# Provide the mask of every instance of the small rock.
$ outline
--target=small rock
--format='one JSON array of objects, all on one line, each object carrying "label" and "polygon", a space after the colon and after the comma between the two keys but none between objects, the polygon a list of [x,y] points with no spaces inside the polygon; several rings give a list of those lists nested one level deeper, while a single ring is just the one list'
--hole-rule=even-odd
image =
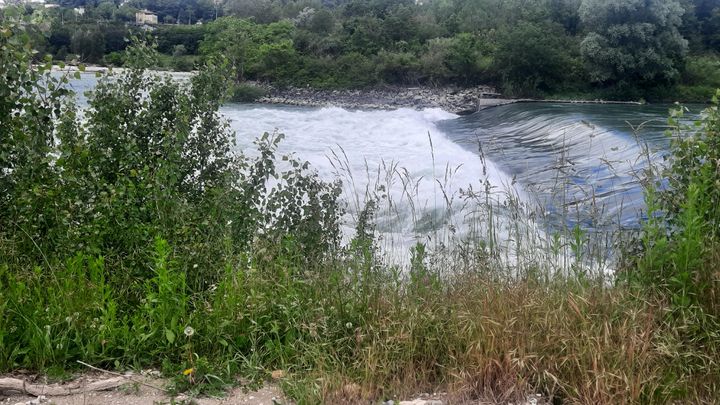
[{"label": "small rock", "polygon": [[41,395],[41,396],[25,402],[20,402],[14,405],[37,405],[42,404],[48,402],[48,400],[45,396]]}]

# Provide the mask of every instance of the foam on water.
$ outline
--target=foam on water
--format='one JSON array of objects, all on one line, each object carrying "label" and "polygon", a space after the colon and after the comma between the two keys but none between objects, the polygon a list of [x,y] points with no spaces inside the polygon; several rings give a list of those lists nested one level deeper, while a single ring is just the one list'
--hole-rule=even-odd
[{"label": "foam on water", "polygon": [[[347,199],[351,210],[361,209],[368,190],[377,190],[378,185],[386,186],[385,191],[394,204],[393,212],[379,218],[379,226],[383,232],[404,234],[408,237],[432,230],[432,226],[422,229],[423,217],[434,216],[448,207],[447,199],[456,198],[471,185],[475,189],[483,189],[486,182],[497,191],[511,188],[512,179],[493,162],[488,160],[483,161],[477,153],[466,149],[454,142],[437,126],[438,122],[457,118],[457,116],[439,109],[419,111],[408,109],[373,111],[351,111],[340,108],[305,108],[261,106],[227,105],[221,110],[237,133],[238,146],[244,150],[252,150],[252,142],[259,134],[276,131],[285,134],[279,153],[294,152],[300,159],[309,161],[322,177],[331,179],[339,175],[343,180]],[[506,194],[498,191],[491,197],[501,203]],[[445,218],[444,226],[452,222],[462,223],[458,218]],[[401,178],[411,180],[411,192]]]},{"label": "foam on water", "polygon": [[[668,106],[563,105],[552,103],[522,103],[489,109],[462,118],[438,109],[419,111],[410,109],[365,111],[325,108],[227,104],[220,109],[237,135],[238,148],[251,155],[256,149],[253,141],[265,132],[285,133],[278,155],[292,153],[300,160],[307,160],[323,179],[341,178],[348,207],[345,236],[351,236],[357,215],[369,197],[379,197],[381,201],[375,219],[380,235],[401,258],[407,259],[407,249],[418,240],[434,240],[447,235],[487,240],[521,246],[520,237],[544,243],[551,239],[546,236],[577,222],[584,229],[602,231],[618,224],[636,226],[644,205],[642,191],[635,174],[668,150],[668,139],[663,135]],[[97,78],[83,73],[81,80],[72,80],[81,109],[87,105],[81,93],[96,86]],[[646,159],[630,124],[641,125],[640,144],[648,144],[650,152]],[[599,205],[603,211],[599,218],[593,211]],[[539,214],[545,219],[534,223]]]}]

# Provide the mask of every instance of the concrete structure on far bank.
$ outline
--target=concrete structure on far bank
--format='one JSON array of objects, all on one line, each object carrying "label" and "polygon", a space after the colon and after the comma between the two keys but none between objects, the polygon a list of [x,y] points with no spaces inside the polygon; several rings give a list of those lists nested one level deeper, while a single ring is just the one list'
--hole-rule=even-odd
[{"label": "concrete structure on far bank", "polygon": [[136,12],[135,16],[136,20],[136,24],[143,25],[158,25],[158,19],[157,15],[147,10],[141,10]]}]

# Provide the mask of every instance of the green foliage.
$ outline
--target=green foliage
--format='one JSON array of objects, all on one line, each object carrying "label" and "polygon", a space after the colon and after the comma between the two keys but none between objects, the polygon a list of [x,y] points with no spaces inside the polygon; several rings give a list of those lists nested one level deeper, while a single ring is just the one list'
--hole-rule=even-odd
[{"label": "green foliage", "polygon": [[[112,53],[105,55],[103,59],[105,64],[112,67],[121,67],[124,63],[124,57],[122,53],[120,52],[112,52]],[[58,57],[60,56],[59,54]]]},{"label": "green foliage", "polygon": [[254,18],[258,23],[265,24],[276,22],[280,19],[281,12],[279,2],[271,0],[231,0],[226,3],[224,7],[227,13],[242,18]]},{"label": "green foliage", "polygon": [[97,16],[103,19],[108,20],[112,19],[116,11],[116,7],[114,3],[110,1],[103,1],[98,4],[94,11]]},{"label": "green foliage", "polygon": [[493,47],[489,42],[487,38],[462,33],[451,39],[449,43],[448,52],[445,62],[452,75],[458,80],[467,84],[476,83],[482,80],[487,71],[492,60],[487,56],[492,52]]},{"label": "green foliage", "polygon": [[[87,12],[82,16],[65,7],[47,12],[51,20],[49,38],[45,29],[37,29],[32,35],[35,49],[53,54],[56,60],[72,59],[76,53],[85,62],[120,65],[115,52],[122,52],[136,29],[119,22],[133,20],[135,10],[147,8],[161,17],[161,23],[153,31],[161,54],[158,68],[186,71],[199,67],[204,58],[223,55],[229,59],[238,83],[248,79],[274,82],[278,85],[311,86],[325,88],[360,88],[379,84],[412,85],[493,85],[512,95],[546,96],[567,95],[583,98],[708,101],[715,86],[710,79],[690,84],[684,68],[686,41],[701,60],[719,51],[720,6],[708,0],[601,1],[597,0],[451,0],[420,2],[406,1],[326,1],[236,0],[222,4],[201,0],[187,2],[134,0],[117,7],[112,2],[61,1],[67,7],[83,4]],[[181,44],[187,52],[180,57],[174,50]]]},{"label": "green foliage", "polygon": [[247,20],[239,20],[231,18],[222,18],[212,24],[208,29],[208,33],[200,48],[201,52],[207,56],[221,54],[229,60],[239,82],[247,78],[283,79],[296,70],[295,57],[295,51],[292,42],[293,26],[288,22],[281,22],[264,25],[259,25]]},{"label": "green foliage", "polygon": [[685,68],[682,75],[681,83],[677,88],[677,94],[674,101],[680,100],[684,100],[700,102],[709,102],[715,94],[716,89],[720,88],[720,58],[715,55],[708,55],[704,56],[689,56]]},{"label": "green foliage", "polygon": [[74,54],[78,55],[80,59],[91,63],[95,63],[100,61],[105,52],[105,45],[104,34],[98,28],[86,28],[74,32],[72,36],[70,49]]},{"label": "green foliage", "polygon": [[[643,290],[647,296],[658,296],[670,305],[664,316],[664,323],[674,331],[663,338],[673,347],[677,357],[685,360],[670,362],[665,372],[668,380],[672,381],[683,375],[702,375],[716,364],[717,350],[714,345],[718,338],[720,307],[718,289],[720,282],[718,247],[720,213],[718,206],[720,179],[718,160],[718,137],[719,131],[718,92],[712,106],[705,111],[702,119],[688,127],[681,124],[683,110],[674,111],[670,122],[677,132],[673,133],[671,162],[661,171],[661,180],[653,181],[647,188],[648,217],[643,226],[639,242],[640,252],[623,278],[630,281],[630,285]],[[682,398],[692,394],[691,387],[666,389],[656,390],[651,397],[653,402],[663,398]]]},{"label": "green foliage", "polygon": [[584,0],[580,10],[583,23],[589,31],[581,45],[581,51],[592,81],[607,84],[621,84],[633,86],[640,86],[656,83],[669,83],[678,78],[678,68],[684,58],[687,42],[678,31],[684,11],[677,0],[655,0],[651,1],[637,0]]},{"label": "green foliage", "polygon": [[[147,9],[155,13],[161,18],[165,16],[172,16],[178,22],[185,24],[191,25],[200,20],[204,21],[208,21],[216,17],[218,13],[223,10],[219,10],[221,5],[207,0],[166,0],[162,1],[150,0],[131,0],[123,3],[120,9],[127,8],[128,12],[133,9]],[[73,0],[83,2],[86,8],[94,6],[94,2],[82,0]],[[134,14],[133,12],[130,21],[134,21]],[[171,23],[165,20],[164,23]]]},{"label": "green foliage", "polygon": [[197,54],[200,43],[205,35],[207,29],[207,25],[162,25],[154,32],[157,39],[158,51],[167,54],[172,54],[177,46],[182,45],[188,54]]},{"label": "green foliage", "polygon": [[[303,162],[284,156],[284,170],[277,167],[274,154],[281,136],[264,135],[258,142],[259,157],[247,158],[234,152],[234,135],[217,112],[228,88],[227,67],[221,62],[207,66],[186,85],[148,73],[137,66],[154,66],[155,49],[140,43],[127,50],[129,69],[120,74],[103,77],[89,98],[89,108],[81,119],[62,85],[64,80],[51,77],[48,65],[33,65],[24,22],[13,20],[2,27],[2,91],[0,99],[0,186],[2,190],[0,217],[0,252],[2,291],[9,291],[1,307],[13,314],[8,324],[28,326],[12,329],[7,340],[0,341],[0,363],[4,369],[22,367],[44,368],[47,361],[64,368],[77,358],[112,364],[147,364],[164,357],[176,362],[184,347],[179,335],[190,320],[191,296],[205,293],[226,274],[224,268],[265,245],[292,246],[294,264],[300,267],[329,254],[339,242],[339,185],[323,183]],[[79,321],[78,329],[64,327],[65,318]],[[39,316],[48,305],[59,310]],[[85,290],[91,288],[98,297],[89,296]],[[103,333],[96,332],[100,319]],[[86,306],[81,312],[74,304]]]},{"label": "green foliage", "polygon": [[413,83],[418,81],[416,74],[418,70],[416,58],[411,54],[404,52],[395,52],[379,51],[376,61],[377,65],[376,69],[380,80],[391,83]]},{"label": "green foliage", "polygon": [[703,119],[687,127],[681,124],[683,110],[674,111],[670,122],[676,130],[672,142],[672,160],[662,174],[662,181],[650,186],[647,193],[648,219],[644,227],[641,242],[643,253],[638,262],[637,271],[631,275],[646,285],[652,286],[668,297],[678,309],[700,309],[701,314],[720,315],[720,303],[717,299],[718,280],[716,251],[720,234],[720,212],[717,207],[720,202],[720,146],[718,142],[720,131],[720,115],[718,108],[719,91],[713,99],[713,105],[704,111]]},{"label": "green foliage", "polygon": [[543,26],[528,24],[524,24],[501,34],[498,43],[498,47],[495,53],[494,68],[502,78],[504,88],[509,94],[534,95],[539,93],[556,91],[564,83],[569,82],[568,72],[573,70],[575,63],[569,51],[572,47],[572,41],[564,36],[560,28],[553,26]]},{"label": "green foliage", "polygon": [[266,91],[261,87],[244,83],[240,83],[242,84],[237,84],[233,87],[233,91],[230,100],[236,102],[253,102],[262,97],[266,95]]}]

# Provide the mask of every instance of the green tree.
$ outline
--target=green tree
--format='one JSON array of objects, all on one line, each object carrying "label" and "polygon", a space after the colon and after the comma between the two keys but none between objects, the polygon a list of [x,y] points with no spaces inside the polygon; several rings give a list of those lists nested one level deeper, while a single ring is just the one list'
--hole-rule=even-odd
[{"label": "green tree", "polygon": [[123,21],[135,21],[135,14],[139,10],[127,4],[124,4],[116,10],[115,15],[116,19]]},{"label": "green tree", "polygon": [[105,50],[105,37],[102,31],[96,27],[91,26],[89,27],[84,27],[76,30],[71,39],[71,48],[72,52],[80,56],[82,60],[93,63],[99,62],[104,54]]},{"label": "green tree", "polygon": [[412,54],[405,52],[390,52],[382,50],[377,56],[377,73],[380,79],[389,83],[417,83],[419,74],[417,60]]},{"label": "green tree", "polygon": [[428,41],[425,52],[421,55],[420,60],[421,71],[426,78],[433,83],[437,83],[446,81],[450,78],[451,73],[446,63],[448,56],[450,45],[452,40],[448,38],[437,38],[432,40]]},{"label": "green tree", "polygon": [[375,17],[368,16],[355,18],[348,20],[343,24],[343,28],[346,38],[344,41],[348,50],[352,52],[359,52],[367,55],[376,53],[383,48],[390,44],[383,27],[383,20]]},{"label": "green tree", "polygon": [[254,58],[254,63],[251,71],[254,77],[269,80],[277,80],[281,81],[291,79],[298,67],[297,60],[297,56],[291,39],[286,39],[281,41],[270,43],[260,45]]},{"label": "green tree", "polygon": [[579,11],[581,0],[547,0],[548,11],[551,21],[562,25],[566,32],[571,35],[576,35],[580,30],[581,23]]},{"label": "green tree", "polygon": [[320,34],[326,34],[330,33],[333,29],[335,23],[334,18],[331,12],[325,9],[322,9],[315,12],[312,16],[309,23],[309,30],[315,33]]},{"label": "green tree", "polygon": [[[4,257],[2,252],[14,249],[27,250],[29,258],[40,260],[40,253],[33,246],[33,240],[42,241],[57,221],[57,217],[47,214],[55,204],[53,185],[56,179],[56,171],[51,157],[55,149],[55,132],[63,102],[63,84],[67,82],[66,78],[56,78],[51,75],[49,59],[40,64],[34,62],[31,51],[33,26],[18,17],[15,10],[9,9],[0,14],[0,241],[0,257]],[[24,234],[21,238],[5,238],[4,235]]]},{"label": "green tree", "polygon": [[687,41],[683,39],[678,30],[681,24],[684,11],[677,0],[583,0],[580,11],[582,20],[589,32],[581,44],[582,56],[592,80],[601,84],[638,85],[654,85],[672,82],[678,75],[678,66],[682,63],[687,47]]},{"label": "green tree", "polygon": [[278,21],[280,18],[281,11],[277,4],[271,0],[230,0],[225,3],[225,9],[226,15],[231,15],[242,18],[252,18],[259,23],[269,23]]},{"label": "green tree", "polygon": [[96,15],[104,20],[108,20],[112,19],[117,9],[114,3],[110,1],[104,1],[97,6],[95,10]]},{"label": "green tree", "polygon": [[504,33],[500,37],[497,50],[495,54],[494,67],[501,77],[503,87],[511,93],[535,95],[538,91],[543,92],[555,90],[567,77],[573,63],[568,51],[571,47],[569,40],[564,37],[562,29],[556,26],[542,26],[534,24],[526,23]]},{"label": "green tree", "polygon": [[294,28],[291,22],[285,21],[263,25],[257,24],[248,20],[243,20],[232,17],[224,17],[211,24],[207,34],[200,47],[200,51],[207,56],[212,55],[222,55],[228,58],[238,82],[249,78],[287,78],[296,67],[294,63],[295,51],[292,40]]},{"label": "green tree", "polygon": [[480,36],[467,33],[461,33],[451,39],[445,63],[455,79],[465,84],[475,83],[483,79],[483,75],[486,71],[491,61],[490,55],[492,47],[490,43]]}]

